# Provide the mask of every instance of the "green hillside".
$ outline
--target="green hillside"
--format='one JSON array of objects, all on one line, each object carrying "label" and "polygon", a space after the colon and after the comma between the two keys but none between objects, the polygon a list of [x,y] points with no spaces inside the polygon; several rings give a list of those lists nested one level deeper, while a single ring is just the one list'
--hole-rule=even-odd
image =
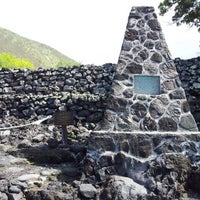
[{"label": "green hillside", "polygon": [[6,29],[2,28],[0,28],[0,53],[6,52],[16,56],[17,57],[26,59],[33,63],[37,68],[40,67],[48,68],[51,67],[55,67],[59,62],[69,66],[73,65],[77,65],[79,64],[72,59],[66,56],[53,48],[50,47],[44,44],[31,40],[28,39],[10,31]]}]

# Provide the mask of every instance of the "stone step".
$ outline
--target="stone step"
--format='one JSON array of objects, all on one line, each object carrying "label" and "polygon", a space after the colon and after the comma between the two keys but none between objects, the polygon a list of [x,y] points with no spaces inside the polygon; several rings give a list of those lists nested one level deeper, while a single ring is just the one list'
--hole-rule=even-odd
[{"label": "stone step", "polygon": [[159,155],[164,154],[168,154],[172,153],[177,154],[181,154],[185,156],[190,158],[192,163],[200,163],[200,132],[157,132],[118,132],[110,131],[112,132],[104,131],[93,131],[90,136],[88,142],[88,148],[91,150],[97,150],[103,153],[110,152],[117,153],[121,151],[127,153],[128,155],[137,157],[143,159],[150,159]]}]

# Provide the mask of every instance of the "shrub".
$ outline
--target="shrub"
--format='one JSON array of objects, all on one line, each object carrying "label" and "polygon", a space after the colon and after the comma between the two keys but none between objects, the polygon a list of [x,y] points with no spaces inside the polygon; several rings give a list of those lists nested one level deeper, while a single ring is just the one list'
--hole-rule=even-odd
[{"label": "shrub", "polygon": [[31,69],[35,69],[35,66],[29,61],[25,59],[15,57],[15,56],[8,53],[1,53],[0,56],[0,68],[16,68],[25,69],[23,68]]},{"label": "shrub", "polygon": [[72,66],[80,66],[80,63],[73,61],[67,61],[69,62],[65,61],[59,61],[56,66],[58,68],[59,67]]}]

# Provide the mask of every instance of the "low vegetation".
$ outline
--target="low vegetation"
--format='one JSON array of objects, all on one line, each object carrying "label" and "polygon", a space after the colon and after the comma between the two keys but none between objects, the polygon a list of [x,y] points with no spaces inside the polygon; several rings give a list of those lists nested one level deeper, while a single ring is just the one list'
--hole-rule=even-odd
[{"label": "low vegetation", "polygon": [[58,68],[59,67],[72,66],[80,66],[81,64],[77,62],[73,61],[59,61],[56,65],[55,67]]},{"label": "low vegetation", "polygon": [[22,57],[30,61],[37,68],[51,68],[64,66],[68,66],[77,65],[78,63],[72,59],[53,48],[47,45],[28,39],[8,30],[4,29],[0,27],[0,53],[7,52],[17,57],[18,58]]},{"label": "low vegetation", "polygon": [[18,58],[15,56],[11,54],[7,53],[1,53],[0,56],[0,68],[10,68],[8,69],[12,68],[29,69],[35,69],[35,67],[31,62],[26,59]]}]

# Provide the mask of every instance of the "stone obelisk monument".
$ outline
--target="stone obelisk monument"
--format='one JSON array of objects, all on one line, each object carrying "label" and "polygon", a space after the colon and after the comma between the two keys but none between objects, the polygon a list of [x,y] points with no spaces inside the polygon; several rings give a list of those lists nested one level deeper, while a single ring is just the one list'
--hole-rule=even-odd
[{"label": "stone obelisk monument", "polygon": [[186,98],[185,93],[181,85],[180,79],[164,38],[161,28],[153,7],[133,7],[130,13],[118,63],[114,80],[112,86],[112,93],[108,99],[107,107],[104,119],[99,125],[99,130],[122,131],[178,131],[198,131],[196,123],[190,111]]}]

